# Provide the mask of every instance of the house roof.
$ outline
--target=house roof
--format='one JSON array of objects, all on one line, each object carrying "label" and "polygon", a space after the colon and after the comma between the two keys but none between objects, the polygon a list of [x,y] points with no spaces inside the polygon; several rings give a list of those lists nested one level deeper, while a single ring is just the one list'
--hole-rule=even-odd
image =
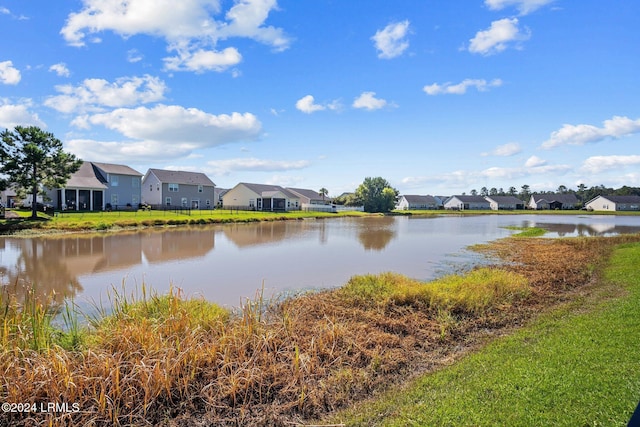
[{"label": "house roof", "polygon": [[[286,190],[288,190],[299,196],[307,198],[311,200],[323,200],[322,196],[320,196],[318,191],[307,189],[293,188],[287,187]],[[325,196],[325,200],[328,200],[329,198]]]},{"label": "house roof", "polygon": [[603,195],[599,197],[601,197],[606,199],[614,203],[640,203],[640,196],[635,195],[617,196],[618,195],[607,196]]},{"label": "house roof", "polygon": [[137,176],[142,176],[143,174],[126,165],[113,164],[96,162],[89,162],[103,171],[110,174],[128,175]]},{"label": "house roof", "polygon": [[433,196],[429,195],[404,195],[400,197],[404,197],[407,202],[413,204],[438,204],[438,202]]},{"label": "house roof", "polygon": [[78,171],[73,174],[65,184],[65,188],[78,188],[101,189],[106,189],[107,187],[104,182],[96,172],[91,162],[83,162]]},{"label": "house roof", "polygon": [[216,186],[204,173],[196,172],[155,169],[149,169],[148,173],[153,173],[161,183],[171,183],[189,185]]},{"label": "house roof", "polygon": [[297,198],[300,197],[282,187],[277,185],[260,184],[246,183],[240,183],[237,185],[243,185],[248,188],[255,193],[262,196],[264,193],[268,194],[273,192],[278,191],[282,192],[285,196],[292,198]]},{"label": "house roof", "polygon": [[580,202],[574,194],[568,193],[570,194],[534,194],[531,196],[536,204],[542,202],[540,201],[545,201],[549,203],[558,202],[565,204],[576,204]]},{"label": "house roof", "polygon": [[462,202],[467,203],[490,203],[482,196],[462,195],[454,195],[456,196],[452,196],[452,198],[456,198]]},{"label": "house roof", "polygon": [[524,204],[524,202],[516,197],[514,196],[486,196],[487,201],[488,200],[493,201],[499,204]]}]

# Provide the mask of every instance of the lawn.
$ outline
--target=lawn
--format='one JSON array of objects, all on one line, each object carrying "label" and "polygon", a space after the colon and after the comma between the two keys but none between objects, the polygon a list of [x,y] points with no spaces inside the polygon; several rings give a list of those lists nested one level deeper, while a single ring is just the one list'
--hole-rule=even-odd
[{"label": "lawn", "polygon": [[597,286],[582,297],[540,317],[529,326],[506,338],[496,341],[452,366],[423,377],[400,392],[396,390],[373,403],[361,406],[339,417],[349,425],[368,425],[403,426],[418,425],[439,426],[462,425],[485,426],[505,425],[514,426],[601,426],[626,425],[640,399],[640,317],[637,310],[640,305],[640,276],[636,273],[640,261],[640,243],[623,245],[616,250]]}]

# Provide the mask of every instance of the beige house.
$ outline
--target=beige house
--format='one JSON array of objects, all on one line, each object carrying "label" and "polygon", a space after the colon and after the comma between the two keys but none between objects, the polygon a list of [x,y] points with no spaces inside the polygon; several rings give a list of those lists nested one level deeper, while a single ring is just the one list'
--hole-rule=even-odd
[{"label": "beige house", "polygon": [[240,209],[262,211],[288,211],[300,209],[300,197],[288,190],[280,186],[272,185],[245,183],[239,183],[233,188],[226,192],[223,197],[223,208],[232,209]]},{"label": "beige house", "polygon": [[599,211],[640,211],[640,196],[632,195],[627,196],[598,196],[585,204],[585,206],[588,210]]}]

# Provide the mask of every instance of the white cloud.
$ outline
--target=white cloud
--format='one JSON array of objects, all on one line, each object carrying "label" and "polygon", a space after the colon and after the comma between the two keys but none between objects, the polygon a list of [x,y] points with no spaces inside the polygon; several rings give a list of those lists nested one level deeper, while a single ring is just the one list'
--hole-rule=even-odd
[{"label": "white cloud", "polygon": [[131,63],[136,63],[142,60],[143,59],[143,55],[136,49],[131,49],[127,51],[127,61]]},{"label": "white cloud", "polygon": [[486,156],[490,155],[502,157],[508,157],[512,156],[521,152],[522,150],[521,146],[517,143],[508,143],[503,145],[497,146],[493,151],[486,153],[482,153],[481,156]]},{"label": "white cloud", "polygon": [[485,91],[492,87],[497,87],[502,85],[502,79],[495,79],[489,82],[483,79],[466,79],[456,85],[448,82],[443,84],[433,83],[433,84],[424,86],[423,91],[429,95],[452,94],[456,94],[458,95],[465,94],[469,87],[474,87],[479,91]]},{"label": "white cloud", "polygon": [[530,168],[543,166],[547,164],[547,161],[540,158],[534,155],[528,158],[524,165],[526,168]]},{"label": "white cloud", "polygon": [[249,38],[270,46],[278,52],[287,49],[292,42],[282,29],[264,25],[269,13],[277,8],[276,0],[236,0],[233,6],[226,12],[224,20],[218,21],[212,17],[222,12],[220,0],[182,0],[177,3],[172,0],[130,0],[126,2],[119,0],[83,0],[83,9],[69,15],[61,33],[69,45],[80,46],[85,45],[87,36],[107,31],[111,31],[124,37],[142,34],[165,39],[168,51],[178,51],[177,56],[166,58],[167,68],[176,71],[221,71],[239,62],[241,57],[236,48],[230,46],[220,52],[216,47],[218,41],[236,37]]},{"label": "white cloud", "polygon": [[279,175],[275,175],[266,181],[266,184],[273,185],[278,185],[284,187],[296,187],[300,185],[304,180],[304,178],[300,176]]},{"label": "white cloud", "polygon": [[470,44],[468,50],[472,53],[478,53],[484,55],[490,55],[504,51],[510,43],[515,42],[523,41],[530,38],[530,34],[528,30],[522,32],[518,27],[519,22],[517,18],[506,18],[492,22],[490,28],[486,30],[477,32],[474,38],[470,39]]},{"label": "white cloud", "polygon": [[49,71],[54,72],[59,76],[64,77],[68,77],[70,76],[70,72],[65,63],[58,63],[49,67]]},{"label": "white cloud", "polygon": [[310,165],[310,162],[306,160],[295,160],[291,161],[285,160],[272,160],[253,158],[237,158],[235,159],[230,159],[210,161],[207,164],[213,168],[216,174],[225,175],[231,172],[242,171],[255,171],[266,172],[283,171],[304,169]]},{"label": "white cloud", "polygon": [[177,56],[164,58],[165,66],[167,70],[174,71],[192,71],[196,72],[213,71],[221,72],[241,62],[242,57],[236,48],[229,47],[221,51],[199,49],[195,51],[183,50],[179,51]]},{"label": "white cloud", "polygon": [[[297,100],[296,105],[296,109],[305,113],[308,114],[318,111],[326,110],[327,109],[336,111],[341,109],[342,106],[339,100],[335,100],[330,102],[331,103],[319,104],[315,103],[315,98],[311,95],[307,95]],[[274,112],[272,108],[272,113]]]},{"label": "white cloud", "polygon": [[501,10],[507,7],[512,6],[516,7],[521,15],[525,15],[530,13],[554,1],[555,0],[485,0],[485,4],[489,9],[494,10]]},{"label": "white cloud", "polygon": [[610,156],[593,156],[586,159],[582,165],[583,170],[589,173],[597,173],[605,171],[615,170],[618,171],[619,169],[631,166],[636,166],[640,165],[640,155],[612,155]]},{"label": "white cloud", "polygon": [[196,150],[209,148],[235,142],[257,139],[262,131],[261,122],[251,113],[238,113],[215,115],[196,109],[172,105],[159,105],[153,108],[139,107],[134,109],[122,108],[110,112],[85,116],[73,124],[81,124],[86,128],[93,126],[102,126],[110,130],[118,132],[126,138],[122,141],[105,142],[82,139],[78,139],[68,142],[73,152],[81,157],[100,155],[109,160],[138,159],[142,161],[157,159],[174,159],[189,156]]},{"label": "white cloud", "polygon": [[0,63],[0,83],[11,85],[15,85],[19,83],[21,79],[21,74],[19,70],[13,67],[12,61],[5,61]]},{"label": "white cloud", "polygon": [[166,89],[166,85],[161,79],[148,75],[141,77],[122,77],[111,83],[103,79],[85,79],[80,86],[64,85],[56,86],[56,90],[62,94],[47,98],[43,104],[58,111],[66,113],[92,111],[99,111],[106,107],[115,108],[119,107],[132,106],[142,103],[156,102],[163,99]]},{"label": "white cloud", "polygon": [[4,7],[0,7],[0,14],[9,14],[11,13],[10,10]]},{"label": "white cloud", "polygon": [[633,120],[627,117],[616,116],[603,122],[603,127],[599,128],[595,126],[584,124],[574,125],[564,124],[562,128],[551,133],[550,138],[542,144],[542,148],[548,149],[563,145],[581,145],[598,142],[608,138],[618,138],[631,135],[640,132],[640,119]]},{"label": "white cloud", "polygon": [[399,56],[409,47],[409,43],[406,39],[409,29],[410,24],[408,20],[389,24],[383,29],[378,31],[371,38],[374,42],[375,47],[379,52],[377,57],[384,59],[390,59]]},{"label": "white cloud", "polygon": [[366,109],[371,111],[379,109],[385,107],[387,104],[387,100],[375,98],[375,92],[364,92],[355,99],[352,105],[355,108]]},{"label": "white cloud", "polygon": [[46,127],[45,123],[41,121],[37,114],[31,111],[30,112],[31,100],[26,100],[19,104],[10,104],[8,101],[0,99],[0,128],[4,128],[11,129],[18,125],[34,125],[42,128]]}]

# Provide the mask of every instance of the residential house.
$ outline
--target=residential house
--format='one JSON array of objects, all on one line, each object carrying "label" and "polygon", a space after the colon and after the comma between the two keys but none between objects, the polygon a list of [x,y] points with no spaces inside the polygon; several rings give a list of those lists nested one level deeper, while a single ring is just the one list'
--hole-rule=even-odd
[{"label": "residential house", "polygon": [[153,206],[178,207],[196,209],[210,209],[215,208],[215,184],[204,173],[156,169],[149,169],[142,180],[142,198],[143,202]]},{"label": "residential house", "polygon": [[540,210],[544,209],[545,210],[549,209],[554,210],[563,210],[576,209],[580,206],[580,202],[574,194],[532,194],[527,206],[530,209]]},{"label": "residential house", "polygon": [[485,196],[485,198],[490,204],[490,208],[493,210],[520,210],[524,209],[524,202],[521,200],[514,196]]},{"label": "residential house", "polygon": [[244,209],[262,211],[279,211],[300,210],[300,197],[292,192],[280,186],[248,183],[239,183],[233,188],[226,192],[223,197],[223,207],[229,209]]},{"label": "residential house", "polygon": [[128,166],[124,165],[84,161],[77,172],[72,175],[63,188],[47,190],[47,194],[55,209],[62,210],[93,210],[132,208],[137,209],[141,199],[141,180],[142,174]]},{"label": "residential house", "polygon": [[299,197],[300,204],[319,205],[324,205],[330,203],[331,199],[325,196],[321,196],[318,191],[307,189],[294,188],[286,187],[286,191],[287,190]]},{"label": "residential house", "polygon": [[396,205],[396,209],[401,210],[433,210],[438,209],[443,205],[437,199],[430,195],[401,195]]},{"label": "residential house", "polygon": [[599,211],[640,211],[640,196],[635,195],[619,196],[604,196],[600,195],[586,203],[585,206],[588,210]]},{"label": "residential house", "polygon": [[483,196],[477,196],[457,195],[449,198],[444,204],[444,209],[455,210],[490,210],[490,204]]}]

